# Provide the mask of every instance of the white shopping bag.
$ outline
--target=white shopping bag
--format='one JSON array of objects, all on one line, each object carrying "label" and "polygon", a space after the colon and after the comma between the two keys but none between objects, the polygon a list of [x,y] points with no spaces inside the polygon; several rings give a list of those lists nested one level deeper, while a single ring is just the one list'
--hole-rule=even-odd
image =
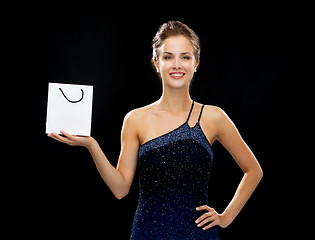
[{"label": "white shopping bag", "polygon": [[90,136],[91,127],[92,107],[93,90],[93,86],[85,85],[64,84],[56,83],[49,83],[48,95],[47,112],[46,129],[46,133],[50,133],[55,132],[60,134],[60,130],[62,130],[73,135]]}]

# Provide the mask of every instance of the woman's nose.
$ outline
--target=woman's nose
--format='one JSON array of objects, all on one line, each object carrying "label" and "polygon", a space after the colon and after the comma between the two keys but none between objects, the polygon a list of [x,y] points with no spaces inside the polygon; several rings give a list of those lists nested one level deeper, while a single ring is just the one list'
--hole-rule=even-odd
[{"label": "woman's nose", "polygon": [[174,61],[174,63],[173,68],[176,69],[180,69],[181,68],[180,59],[175,58]]}]

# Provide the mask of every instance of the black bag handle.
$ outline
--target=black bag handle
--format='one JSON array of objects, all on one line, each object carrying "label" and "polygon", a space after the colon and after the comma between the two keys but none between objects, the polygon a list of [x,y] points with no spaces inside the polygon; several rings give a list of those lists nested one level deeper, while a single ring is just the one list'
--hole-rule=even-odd
[{"label": "black bag handle", "polygon": [[83,99],[84,95],[84,92],[81,88],[82,95],[80,99],[76,101],[72,101],[67,98],[64,93],[62,89],[60,87],[59,89],[63,95],[67,100],[68,101],[71,103],[77,103],[81,101]]}]

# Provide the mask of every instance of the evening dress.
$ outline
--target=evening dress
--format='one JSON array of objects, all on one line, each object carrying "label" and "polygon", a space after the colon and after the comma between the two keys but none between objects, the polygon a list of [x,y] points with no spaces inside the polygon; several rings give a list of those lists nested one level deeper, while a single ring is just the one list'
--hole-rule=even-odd
[{"label": "evening dress", "polygon": [[203,230],[196,225],[195,220],[201,216],[206,211],[196,211],[196,207],[203,205],[208,205],[208,191],[209,177],[213,159],[213,153],[210,145],[200,125],[200,120],[204,105],[202,105],[197,122],[193,128],[188,123],[194,104],[193,100],[186,122],[172,131],[155,138],[147,142],[140,146],[138,156],[139,182],[139,196],[137,208],[132,226],[130,240],[183,240],[187,239],[192,240],[219,240],[218,230],[216,225],[208,230]]}]

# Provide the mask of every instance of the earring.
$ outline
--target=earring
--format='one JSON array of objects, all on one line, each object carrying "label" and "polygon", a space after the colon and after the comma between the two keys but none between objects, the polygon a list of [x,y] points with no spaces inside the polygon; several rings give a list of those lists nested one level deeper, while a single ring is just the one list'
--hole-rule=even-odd
[{"label": "earring", "polygon": [[196,68],[194,72],[197,72],[197,70]]}]

